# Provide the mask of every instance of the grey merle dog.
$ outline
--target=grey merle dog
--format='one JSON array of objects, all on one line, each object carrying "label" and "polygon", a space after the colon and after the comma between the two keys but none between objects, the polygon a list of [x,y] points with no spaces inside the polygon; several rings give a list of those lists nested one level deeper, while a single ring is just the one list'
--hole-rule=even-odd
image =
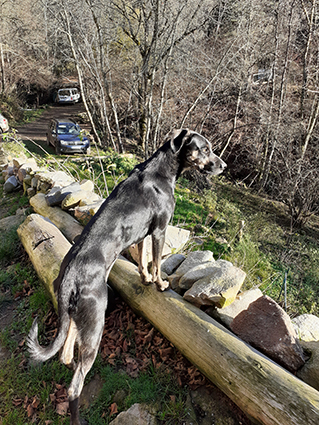
[{"label": "grey merle dog", "polygon": [[[138,267],[143,285],[155,283],[158,290],[163,291],[168,288],[169,284],[161,279],[160,264],[166,229],[174,210],[174,190],[176,180],[184,170],[191,168],[217,176],[226,168],[226,164],[213,153],[210,142],[199,134],[185,129],[173,131],[166,142],[146,161],[136,166],[126,179],[116,187],[84,229],[80,237],[67,254],[62,263],[59,275],[54,283],[57,294],[59,323],[56,337],[52,344],[46,347],[40,346],[37,338],[38,330],[37,319],[35,319],[29,334],[27,342],[31,358],[40,362],[46,361],[53,356],[63,347],[60,358],[63,363],[75,370],[68,392],[71,421],[71,425],[81,425],[78,404],[85,377],[91,368],[96,357],[102,335],[108,298],[107,281],[110,270],[121,252],[133,244],[138,243],[139,261]],[[143,254],[143,239],[151,234],[153,262],[152,275],[148,273]],[[74,344],[78,343],[78,363],[74,362]]]}]

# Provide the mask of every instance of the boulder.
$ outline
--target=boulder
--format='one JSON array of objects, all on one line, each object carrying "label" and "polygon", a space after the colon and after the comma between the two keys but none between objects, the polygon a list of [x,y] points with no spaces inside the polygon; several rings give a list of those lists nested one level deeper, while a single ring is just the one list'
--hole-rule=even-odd
[{"label": "boulder", "polygon": [[158,423],[155,416],[148,406],[136,403],[130,407],[127,411],[120,413],[109,425],[155,425]]},{"label": "boulder", "polygon": [[17,189],[19,186],[19,182],[15,175],[11,175],[5,182],[3,188],[6,193],[10,193]]},{"label": "boulder", "polygon": [[81,190],[83,190],[93,192],[94,190],[94,184],[91,180],[85,179],[80,182]]},{"label": "boulder", "polygon": [[224,260],[216,260],[211,267],[210,274],[194,283],[192,287],[184,295],[184,299],[198,306],[205,305],[215,305],[220,308],[225,307],[234,301],[243,283],[246,276],[246,273],[229,262]]},{"label": "boulder", "polygon": [[23,180],[23,189],[24,195],[27,194],[27,190],[31,187],[31,183],[32,179],[31,175],[27,174]]},{"label": "boulder", "polygon": [[233,320],[231,324],[231,329],[236,335],[262,352],[292,372],[297,371],[305,362],[302,348],[299,343],[294,330],[290,319],[287,313],[273,300],[267,296],[262,296],[250,304],[248,308],[237,315]]},{"label": "boulder", "polygon": [[292,324],[296,333],[297,337],[301,340],[310,342],[311,341],[319,341],[319,317],[311,314],[304,314],[292,319]]},{"label": "boulder", "polygon": [[101,200],[100,196],[90,191],[79,190],[70,193],[64,198],[61,204],[62,209],[68,209],[73,208],[81,203],[81,206],[88,205]]},{"label": "boulder", "polygon": [[3,168],[2,173],[4,180],[7,180],[9,177],[14,175],[14,168],[12,166],[8,165]]},{"label": "boulder", "polygon": [[46,195],[46,201],[49,206],[55,206],[60,205],[67,196],[73,193],[77,192],[81,190],[81,186],[78,182],[74,182],[70,184],[65,186],[60,187],[58,186],[53,187]]},{"label": "boulder", "polygon": [[301,341],[301,344],[305,351],[310,354],[310,357],[302,368],[297,372],[297,376],[309,385],[319,391],[319,341],[315,341],[309,342]]},{"label": "boulder", "polygon": [[21,183],[22,183],[25,177],[30,174],[30,172],[38,170],[39,167],[38,166],[35,160],[36,159],[31,158],[25,163],[20,166],[17,173],[18,178]]},{"label": "boulder", "polygon": [[218,262],[213,261],[215,262],[206,262],[198,265],[194,267],[187,272],[180,278],[178,286],[182,289],[189,290],[195,282],[211,275],[215,273],[216,271],[216,263]]},{"label": "boulder", "polygon": [[[14,168],[18,169],[21,165],[29,160],[25,154],[26,153],[22,152],[23,151],[19,152],[18,157],[16,153],[14,158],[12,158],[12,161]],[[11,159],[11,155],[9,155],[8,158]]]},{"label": "boulder", "polygon": [[239,293],[233,303],[232,303],[226,307],[222,308],[216,308],[208,312],[213,318],[222,323],[229,328],[234,318],[240,313],[248,308],[250,304],[259,298],[263,296],[262,291],[258,288],[254,288],[247,291]]},{"label": "boulder", "polygon": [[[188,240],[190,233],[189,231],[176,227],[168,225],[166,232],[165,239],[162,257],[165,257],[172,254],[180,251],[184,246]],[[144,240],[147,261],[149,264],[152,260],[152,247],[151,236],[147,236]],[[133,259],[137,262],[138,258],[138,252],[137,245],[133,245],[129,250],[131,255]]]},{"label": "boulder", "polygon": [[0,231],[7,231],[11,229],[12,228],[17,227],[23,222],[25,218],[25,214],[23,209],[18,209],[15,215],[10,216],[0,219]]},{"label": "boulder", "polygon": [[35,178],[39,181],[46,183],[51,187],[53,187],[57,186],[61,188],[67,186],[71,184],[75,181],[73,177],[62,171],[57,171],[51,172],[47,171],[43,171],[36,174]]},{"label": "boulder", "polygon": [[161,272],[166,274],[167,275],[171,275],[181,264],[186,258],[183,254],[173,254],[170,256],[162,262],[161,267]]},{"label": "boulder", "polygon": [[173,275],[169,276],[169,281],[171,285],[172,289],[176,289],[182,276],[192,269],[196,266],[206,262],[210,263],[215,261],[213,257],[213,253],[210,251],[196,251],[188,253],[187,257],[177,269]]}]

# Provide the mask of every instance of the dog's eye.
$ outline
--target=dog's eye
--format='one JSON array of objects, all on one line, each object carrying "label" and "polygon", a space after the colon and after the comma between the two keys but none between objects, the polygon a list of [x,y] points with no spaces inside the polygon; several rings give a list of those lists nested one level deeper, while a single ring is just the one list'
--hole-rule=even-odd
[{"label": "dog's eye", "polygon": [[206,146],[203,150],[203,151],[205,154],[209,154],[209,150]]}]

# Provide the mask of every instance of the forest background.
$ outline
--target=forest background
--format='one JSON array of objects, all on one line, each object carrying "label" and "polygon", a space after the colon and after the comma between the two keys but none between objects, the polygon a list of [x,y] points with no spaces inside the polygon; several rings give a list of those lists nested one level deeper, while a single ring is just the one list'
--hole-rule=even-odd
[{"label": "forest background", "polygon": [[318,29],[318,0],[284,0],[265,2],[258,0],[138,0],[134,1],[114,0],[0,0],[0,93],[3,105],[8,98],[16,97],[23,107],[32,97],[37,104],[46,99],[62,76],[76,76],[97,142],[102,145],[108,145],[120,152],[124,149],[126,140],[137,140],[146,158],[161,144],[165,134],[172,128],[186,126],[203,134],[211,141],[215,150],[229,164],[228,172],[231,177],[259,190],[267,192],[272,198],[283,202],[288,206],[293,226],[305,223],[309,216],[319,211],[318,192],[319,173],[318,160],[319,70]]}]

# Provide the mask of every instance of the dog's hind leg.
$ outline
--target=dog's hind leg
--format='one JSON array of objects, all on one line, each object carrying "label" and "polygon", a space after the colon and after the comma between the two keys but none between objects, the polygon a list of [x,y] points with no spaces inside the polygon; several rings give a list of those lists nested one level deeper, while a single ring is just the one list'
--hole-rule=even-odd
[{"label": "dog's hind leg", "polygon": [[146,251],[145,247],[144,240],[143,240],[137,244],[138,250],[138,270],[140,274],[142,283],[145,285],[148,285],[152,283],[152,276],[148,271],[147,265],[148,267],[147,260]]},{"label": "dog's hind leg", "polygon": [[[71,416],[70,425],[80,425],[84,423],[80,421],[79,410],[79,398],[83,388],[85,377],[90,370],[95,360],[99,347],[102,336],[103,328],[104,328],[105,316],[103,313],[99,313],[96,318],[96,321],[93,320],[94,328],[90,329],[85,329],[85,335],[80,335],[79,346],[79,360],[70,385],[68,389],[69,405]],[[88,343],[87,339],[90,334],[90,340]]]},{"label": "dog's hind leg", "polygon": [[74,361],[74,347],[77,336],[77,328],[75,323],[73,319],[71,317],[68,333],[66,340],[64,344],[62,353],[59,360],[69,368],[75,370],[76,366],[75,362]]},{"label": "dog's hind leg", "polygon": [[159,291],[163,291],[169,288],[169,282],[162,280],[161,275],[161,263],[163,248],[165,240],[165,233],[166,229],[163,231],[157,231],[152,234],[152,265],[153,281],[156,285]]}]

